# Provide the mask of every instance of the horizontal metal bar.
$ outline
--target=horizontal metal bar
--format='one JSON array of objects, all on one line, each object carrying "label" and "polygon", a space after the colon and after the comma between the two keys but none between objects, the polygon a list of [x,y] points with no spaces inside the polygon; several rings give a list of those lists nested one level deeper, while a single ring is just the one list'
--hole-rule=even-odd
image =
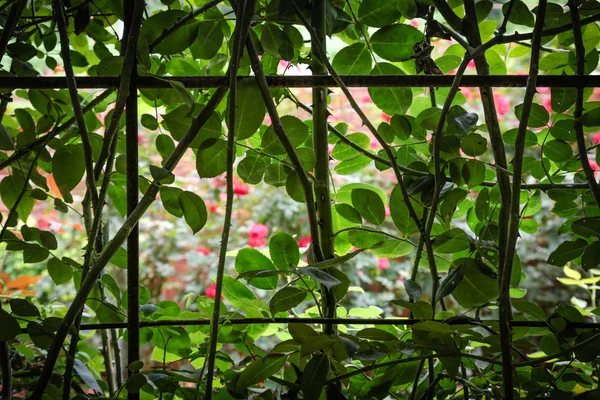
[{"label": "horizontal metal bar", "polygon": [[[348,87],[450,87],[454,79],[454,75],[346,75],[341,78]],[[214,88],[228,85],[227,77],[217,76],[204,76],[198,77],[188,76],[155,78],[150,76],[138,77],[138,88],[171,88],[169,80],[181,82],[188,88]],[[1,76],[0,81],[0,89],[35,89],[66,88],[66,79],[62,77],[11,77]],[[524,75],[492,75],[488,76],[466,75],[461,80],[461,87],[525,87],[528,77]],[[292,88],[309,87],[338,87],[331,76],[288,76],[268,76],[267,80],[270,86],[279,88],[286,87]],[[581,76],[563,75],[542,75],[537,78],[537,87],[600,87],[600,75]],[[76,77],[77,87],[83,89],[116,88],[119,84],[120,77]],[[240,77],[240,81],[249,77]]]},{"label": "horizontal metal bar", "polygon": [[[346,318],[336,318],[332,319],[324,318],[300,318],[293,317],[289,318],[248,318],[226,319],[221,321],[222,325],[286,324],[295,324],[299,323],[310,324],[321,324],[325,323],[355,325],[413,325],[417,323],[425,321],[417,319],[390,319]],[[145,321],[140,321],[140,327],[181,326],[205,326],[210,325],[210,319],[199,319],[197,320],[167,320]],[[126,328],[128,323],[122,322],[120,323],[107,323],[85,324],[81,324],[81,330],[94,330],[103,329]],[[500,322],[496,320],[479,320],[481,321],[458,319],[444,321],[438,320],[435,322],[444,322],[450,325],[487,325]],[[510,321],[512,327],[550,328],[548,322],[544,321]],[[567,322],[568,326],[574,328],[589,328],[600,329],[600,323],[586,322]]]}]

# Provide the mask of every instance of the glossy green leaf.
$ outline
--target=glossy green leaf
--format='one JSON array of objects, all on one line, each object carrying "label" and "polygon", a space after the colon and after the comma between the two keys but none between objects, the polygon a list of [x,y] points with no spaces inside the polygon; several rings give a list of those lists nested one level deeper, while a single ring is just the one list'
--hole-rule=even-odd
[{"label": "glossy green leaf", "polygon": [[192,192],[184,191],[179,194],[179,203],[185,219],[194,234],[201,230],[207,222],[207,210],[203,200],[199,196]]},{"label": "glossy green leaf", "polygon": [[385,218],[385,210],[384,205],[379,196],[375,193],[366,189],[357,188],[352,191],[352,202],[354,207],[366,221],[376,225],[381,225]]},{"label": "glossy green leaf", "polygon": [[306,298],[307,294],[306,292],[302,290],[295,287],[287,287],[280,290],[273,296],[269,302],[269,308],[272,314],[274,315],[279,312],[283,312],[295,307],[299,305]]},{"label": "glossy green leaf", "polygon": [[547,262],[552,265],[558,266],[562,266],[566,264],[566,263],[575,259],[582,255],[584,251],[587,246],[587,242],[582,239],[578,239],[571,241],[567,241],[559,245],[550,255]]},{"label": "glossy green leaf", "polygon": [[365,44],[360,43],[356,43],[346,47],[345,47],[338,52],[333,59],[332,64],[338,74],[343,75],[366,75],[371,71],[372,65],[372,58],[368,48],[367,48]]},{"label": "glossy green leaf", "polygon": [[[237,272],[241,274],[247,272],[255,270],[276,270],[276,266],[265,256],[257,250],[250,248],[246,248],[239,251],[235,260],[235,268]],[[276,275],[271,277],[259,278],[252,278],[246,279],[249,284],[258,288],[268,290],[275,289],[277,286],[278,278]]]},{"label": "glossy green leaf", "polygon": [[411,25],[399,24],[394,24],[383,27],[374,33],[371,38],[371,45],[375,53],[384,59],[391,61],[406,61],[409,57],[413,55],[413,46],[422,39],[422,33]]},{"label": "glossy green leaf", "polygon": [[271,259],[277,268],[281,270],[290,270],[296,267],[300,260],[300,254],[298,244],[295,239],[288,234],[283,232],[278,232],[269,239],[269,251]]}]

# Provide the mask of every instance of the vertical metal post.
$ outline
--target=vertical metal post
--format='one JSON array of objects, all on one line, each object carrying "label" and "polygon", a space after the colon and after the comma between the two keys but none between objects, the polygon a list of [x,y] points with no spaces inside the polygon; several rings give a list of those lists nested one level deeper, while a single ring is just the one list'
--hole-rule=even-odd
[{"label": "vertical metal post", "polygon": [[[127,239],[127,259],[128,325],[127,365],[140,359],[140,355],[139,276],[139,230],[137,224]],[[134,64],[129,96],[126,105],[126,166],[127,180],[126,184],[127,194],[127,214],[130,215],[138,204],[138,115],[137,92],[137,68]],[[124,37],[126,41],[130,27],[135,1],[145,1],[143,0],[124,0],[125,22]],[[129,392],[128,399],[133,400],[139,399],[139,393]],[[127,45],[136,47],[137,43],[127,43]]]}]

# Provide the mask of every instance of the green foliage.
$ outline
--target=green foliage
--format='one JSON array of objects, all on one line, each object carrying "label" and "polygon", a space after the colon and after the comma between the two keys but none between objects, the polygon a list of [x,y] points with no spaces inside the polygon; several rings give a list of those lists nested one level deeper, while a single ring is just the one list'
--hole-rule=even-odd
[{"label": "green foliage", "polygon": [[[259,61],[247,47],[240,58],[235,102],[210,101],[223,92],[212,84],[229,85],[228,70],[234,63],[235,35],[243,25],[232,2],[176,1],[147,2],[130,60],[123,42],[127,2],[112,0],[50,2],[35,0],[18,9],[19,0],[0,5],[2,32],[0,78],[8,87],[15,78],[32,86],[54,72],[72,78],[67,56],[80,80],[68,89],[0,87],[0,197],[1,203],[0,342],[11,347],[9,363],[14,370],[14,397],[46,384],[44,398],[84,397],[123,398],[130,392],[144,399],[233,398],[476,398],[480,397],[571,398],[598,387],[599,335],[584,324],[600,316],[596,301],[600,270],[600,196],[590,189],[590,174],[597,180],[600,103],[594,90],[558,86],[573,77],[582,58],[584,75],[598,75],[600,33],[596,2],[547,3],[545,16],[528,1],[512,0],[495,9],[493,2],[385,0],[257,1],[246,42],[257,49]],[[483,91],[454,87],[403,87],[394,83],[411,75],[455,74],[467,50],[480,51],[476,72],[500,75],[522,73],[539,51],[528,33],[540,18],[552,35],[543,37],[539,69],[559,84],[547,90],[539,85],[532,105],[521,92],[499,88]],[[348,92],[360,105],[353,111],[337,85],[309,96],[299,88],[282,88],[280,75],[297,75],[306,70],[319,75],[361,75],[380,83]],[[88,91],[85,78],[127,81],[132,70],[138,77],[140,172],[132,176],[128,147],[135,141],[134,117],[125,112],[124,93]],[[149,353],[129,362],[126,382],[116,378],[115,355],[133,334],[126,321],[130,293],[140,292],[140,347]],[[64,395],[61,379],[30,378],[43,364],[55,366],[54,374],[74,375]],[[141,286],[126,288],[125,271],[137,257],[142,268]],[[141,228],[141,254],[128,253],[124,241],[138,222]],[[83,324],[111,323],[119,328],[100,332],[79,329],[79,306]],[[301,323],[303,318],[361,318],[334,324]],[[139,204],[129,219],[131,187],[139,183]],[[276,129],[267,108],[278,110],[284,136]],[[576,10],[581,17],[581,39],[570,18]],[[319,40],[310,40],[303,18],[313,25]],[[319,59],[321,39],[332,59]],[[160,298],[173,289],[179,302]],[[62,27],[67,30],[67,51],[61,45]],[[65,10],[52,10],[51,3],[66,4]],[[235,196],[225,200],[227,187],[233,187]],[[502,371],[508,356],[513,370]],[[66,26],[56,17],[65,11]],[[523,185],[511,197],[516,181]]]}]

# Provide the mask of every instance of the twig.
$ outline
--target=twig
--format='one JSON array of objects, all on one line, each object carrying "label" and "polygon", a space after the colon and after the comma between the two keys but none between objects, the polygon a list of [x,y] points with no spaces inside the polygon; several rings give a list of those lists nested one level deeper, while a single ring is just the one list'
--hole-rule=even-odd
[{"label": "twig", "polygon": [[[434,163],[434,191],[431,202],[431,208],[428,214],[423,234],[425,238],[430,237],[434,222],[436,217],[436,213],[442,189],[445,183],[445,176],[441,162],[441,143],[443,132],[443,128],[446,121],[446,117],[449,111],[456,94],[459,91],[461,79],[471,59],[469,55],[466,54],[458,69],[452,86],[446,98],[445,102],[441,111],[437,127],[432,137],[432,148],[433,146],[432,156]],[[429,245],[426,249],[429,260],[430,272],[432,279],[432,288],[431,297],[433,314],[435,317],[435,312],[437,300],[437,292],[439,284],[439,278],[432,248]]]},{"label": "twig", "polygon": [[505,249],[504,264],[501,270],[499,302],[500,336],[502,359],[502,368],[504,372],[504,395],[507,400],[513,400],[513,366],[511,353],[512,335],[510,324],[511,317],[510,286],[512,268],[518,234],[520,218],[520,202],[521,182],[526,133],[534,97],[536,93],[536,82],[539,69],[540,48],[542,38],[541,34],[544,24],[546,9],[546,0],[539,0],[537,15],[532,42],[532,52],[529,71],[529,76],[523,102],[523,106],[515,144],[514,156],[512,161],[513,167],[513,180],[511,206],[507,236],[507,245]]},{"label": "twig", "polygon": [[[582,88],[577,88],[574,114],[576,138],[580,161],[587,181],[597,205],[600,207],[600,188],[595,180],[594,171],[590,165],[586,148],[584,130],[580,121],[583,111],[584,94]],[[569,0],[568,5],[570,10],[573,32],[575,48],[576,64],[576,75],[582,76],[585,75],[585,51],[580,22],[579,10],[573,0]]]},{"label": "twig", "polygon": [[234,193],[233,188],[233,168],[235,160],[235,133],[237,98],[237,76],[240,60],[243,54],[243,45],[248,35],[251,19],[254,14],[255,0],[243,0],[234,5],[237,9],[237,21],[235,29],[232,55],[229,67],[229,90],[228,105],[229,113],[228,117],[229,123],[229,129],[227,143],[227,194],[226,205],[217,271],[216,288],[209,340],[209,352],[207,358],[207,370],[205,399],[212,400],[212,392],[216,352],[218,338],[221,302],[221,297],[228,243],[231,226]]}]

